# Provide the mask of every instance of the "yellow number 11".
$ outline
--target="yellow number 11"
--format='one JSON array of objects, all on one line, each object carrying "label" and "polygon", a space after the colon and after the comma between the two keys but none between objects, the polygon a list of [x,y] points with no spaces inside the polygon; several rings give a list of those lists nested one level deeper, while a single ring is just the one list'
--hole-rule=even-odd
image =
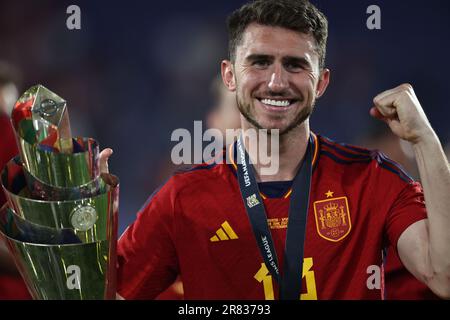
[{"label": "yellow number 11", "polygon": [[[305,278],[306,284],[307,292],[300,295],[300,300],[317,300],[317,295],[315,277],[314,272],[312,269],[313,265],[313,261],[312,257],[308,258],[304,258],[303,263],[303,270],[302,279]],[[269,272],[264,262],[263,264],[262,262],[261,267],[258,271],[254,276],[257,281],[263,283],[265,298],[267,300],[274,300],[274,293],[272,277]]]}]

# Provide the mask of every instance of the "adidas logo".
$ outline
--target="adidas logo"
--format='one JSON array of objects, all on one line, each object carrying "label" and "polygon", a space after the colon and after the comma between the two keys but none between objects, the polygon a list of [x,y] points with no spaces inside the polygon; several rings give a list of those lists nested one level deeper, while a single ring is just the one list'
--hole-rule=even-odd
[{"label": "adidas logo", "polygon": [[227,221],[225,221],[225,222],[221,224],[221,228],[220,228],[216,231],[216,235],[210,238],[210,241],[213,242],[229,240],[238,239],[238,237]]}]

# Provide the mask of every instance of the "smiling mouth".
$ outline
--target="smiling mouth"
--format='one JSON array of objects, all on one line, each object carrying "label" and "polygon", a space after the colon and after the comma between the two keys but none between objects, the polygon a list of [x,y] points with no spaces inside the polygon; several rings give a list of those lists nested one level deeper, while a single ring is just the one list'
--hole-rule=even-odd
[{"label": "smiling mouth", "polygon": [[258,98],[259,101],[263,104],[269,107],[280,108],[287,108],[289,107],[298,101],[297,99],[274,99],[262,98]]}]

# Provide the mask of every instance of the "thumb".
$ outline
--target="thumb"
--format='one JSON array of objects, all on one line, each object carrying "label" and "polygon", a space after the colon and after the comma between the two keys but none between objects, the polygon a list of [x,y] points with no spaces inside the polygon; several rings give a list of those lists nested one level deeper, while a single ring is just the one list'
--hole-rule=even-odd
[{"label": "thumb", "polygon": [[100,173],[109,173],[108,164],[108,160],[113,153],[113,151],[111,148],[107,148],[103,150],[102,150],[100,154],[99,155],[99,161]]},{"label": "thumb", "polygon": [[371,108],[369,112],[371,116],[377,119],[382,121],[386,121],[386,117],[379,111],[379,109],[374,106],[374,107]]}]

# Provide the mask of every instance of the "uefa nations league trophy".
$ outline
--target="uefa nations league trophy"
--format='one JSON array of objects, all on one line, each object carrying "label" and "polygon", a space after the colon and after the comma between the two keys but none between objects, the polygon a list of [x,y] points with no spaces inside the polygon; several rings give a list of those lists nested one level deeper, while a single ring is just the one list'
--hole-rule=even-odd
[{"label": "uefa nations league trophy", "polygon": [[12,112],[12,119],[20,154],[9,162],[1,174],[1,183],[8,201],[0,211],[0,229],[14,258],[16,264],[31,294],[34,299],[114,299],[116,291],[116,252],[118,213],[118,199],[119,193],[118,180],[115,176],[99,172],[99,144],[91,138],[72,138],[66,101],[40,84],[31,88],[20,97]]}]

